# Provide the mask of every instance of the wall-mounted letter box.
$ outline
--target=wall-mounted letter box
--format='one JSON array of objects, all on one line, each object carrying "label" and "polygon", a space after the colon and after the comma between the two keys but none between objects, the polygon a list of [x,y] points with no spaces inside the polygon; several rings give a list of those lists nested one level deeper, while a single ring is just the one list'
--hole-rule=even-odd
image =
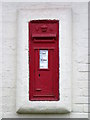
[{"label": "wall-mounted letter box", "polygon": [[59,21],[57,20],[33,20],[29,22],[29,100],[46,100],[50,100],[54,101],[59,100]]}]

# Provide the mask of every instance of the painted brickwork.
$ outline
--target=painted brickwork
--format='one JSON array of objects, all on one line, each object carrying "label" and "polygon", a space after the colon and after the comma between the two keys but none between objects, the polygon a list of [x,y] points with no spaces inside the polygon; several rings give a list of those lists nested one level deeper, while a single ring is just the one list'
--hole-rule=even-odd
[{"label": "painted brickwork", "polygon": [[73,59],[72,63],[73,65],[72,84],[72,112],[68,114],[60,115],[61,114],[56,115],[56,114],[52,117],[87,117],[88,107],[88,62],[88,3],[64,3],[60,5],[58,4],[51,4],[53,5],[45,4],[33,5],[26,3],[3,3],[2,16],[3,20],[2,29],[3,36],[1,37],[3,38],[2,45],[3,45],[2,48],[3,56],[2,54],[3,59],[2,64],[3,62],[3,81],[2,86],[3,84],[2,93],[2,100],[3,117],[48,117],[52,116],[52,115],[31,115],[17,114],[16,111],[15,106],[16,108],[16,75],[17,63],[16,59],[17,55],[17,24],[18,10],[23,9],[31,9],[35,8],[36,9],[40,8],[49,9],[56,7],[57,8],[61,6],[67,7],[71,7],[72,9],[72,41],[73,55],[72,53]]},{"label": "painted brickwork", "polygon": [[0,55],[0,59],[1,57],[0,62],[0,118],[1,120],[2,112],[2,10],[1,12],[2,8],[2,4],[0,2],[0,27],[1,25],[0,30],[0,52],[1,50]]}]

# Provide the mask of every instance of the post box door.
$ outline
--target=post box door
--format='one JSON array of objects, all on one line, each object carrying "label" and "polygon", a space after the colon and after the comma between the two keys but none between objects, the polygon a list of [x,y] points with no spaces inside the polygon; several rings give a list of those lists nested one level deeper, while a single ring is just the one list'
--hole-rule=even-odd
[{"label": "post box door", "polygon": [[[29,31],[30,29],[29,38],[29,55],[30,57],[29,61],[30,69],[29,93],[29,99],[32,100],[59,100],[59,56],[58,33],[58,22],[56,21],[52,21],[52,20],[48,22],[48,20],[43,21],[39,20],[41,21],[33,21],[29,23]],[[32,29],[38,26],[42,26],[47,24],[47,27],[49,23],[49,28],[52,24],[53,26],[53,22],[56,30],[56,32],[54,29],[54,32],[52,34],[48,32],[44,31],[44,33],[43,33],[42,29],[40,33],[34,33],[36,32]]]}]

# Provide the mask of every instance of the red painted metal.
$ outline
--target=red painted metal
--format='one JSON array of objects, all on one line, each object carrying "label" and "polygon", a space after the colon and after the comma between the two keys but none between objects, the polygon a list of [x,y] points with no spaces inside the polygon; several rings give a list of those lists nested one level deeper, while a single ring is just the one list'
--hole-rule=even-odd
[{"label": "red painted metal", "polygon": [[[29,22],[29,74],[30,72],[29,79],[29,100],[35,100],[39,101],[42,100],[47,100],[54,101],[59,100],[59,21],[57,20],[33,20]],[[48,67],[45,68],[45,64],[43,64],[44,66],[44,68],[40,68],[40,50],[48,50],[48,52],[46,51],[44,51],[47,56],[47,58],[45,58]]]}]

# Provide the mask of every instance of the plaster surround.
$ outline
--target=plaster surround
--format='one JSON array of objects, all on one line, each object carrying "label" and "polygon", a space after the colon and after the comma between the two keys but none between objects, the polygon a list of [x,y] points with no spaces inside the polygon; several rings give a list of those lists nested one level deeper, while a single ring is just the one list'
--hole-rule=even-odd
[{"label": "plaster surround", "polygon": [[[72,87],[71,83],[72,77],[72,19],[71,8],[64,8],[63,7],[59,8],[45,9],[40,8],[40,9],[20,10],[18,11],[17,20],[18,24],[17,22],[17,78],[16,87],[17,85],[16,92],[16,111],[19,113],[66,113],[71,112],[72,108],[71,109],[72,101]],[[28,22],[31,20],[39,20],[45,19],[49,19],[53,20],[54,19],[59,20],[59,90],[60,100],[58,101],[29,101],[29,52],[29,44],[28,46],[29,41],[29,37],[28,33],[29,31],[28,26]]]}]

